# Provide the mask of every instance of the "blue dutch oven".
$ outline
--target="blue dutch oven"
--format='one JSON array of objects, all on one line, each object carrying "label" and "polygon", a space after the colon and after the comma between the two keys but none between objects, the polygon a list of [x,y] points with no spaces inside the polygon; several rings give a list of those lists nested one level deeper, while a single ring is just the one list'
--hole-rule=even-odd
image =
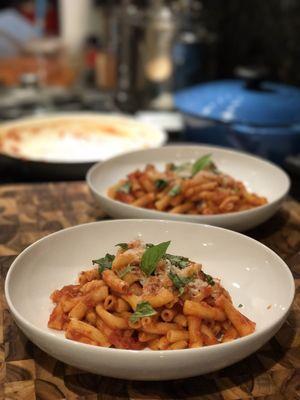
[{"label": "blue dutch oven", "polygon": [[227,146],[250,152],[282,164],[287,156],[300,153],[300,90],[295,87],[258,80],[225,80],[206,83],[178,92],[175,96],[175,105],[184,115],[186,129],[185,134],[185,140]]}]

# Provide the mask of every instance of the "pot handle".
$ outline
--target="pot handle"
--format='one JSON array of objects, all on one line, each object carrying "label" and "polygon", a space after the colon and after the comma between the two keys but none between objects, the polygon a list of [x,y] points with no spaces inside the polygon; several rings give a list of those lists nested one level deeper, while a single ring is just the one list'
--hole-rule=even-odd
[{"label": "pot handle", "polygon": [[246,89],[253,90],[263,90],[262,86],[261,88],[262,82],[266,80],[268,73],[267,69],[263,67],[240,66],[239,66],[235,69],[235,76],[245,81],[245,85]]}]

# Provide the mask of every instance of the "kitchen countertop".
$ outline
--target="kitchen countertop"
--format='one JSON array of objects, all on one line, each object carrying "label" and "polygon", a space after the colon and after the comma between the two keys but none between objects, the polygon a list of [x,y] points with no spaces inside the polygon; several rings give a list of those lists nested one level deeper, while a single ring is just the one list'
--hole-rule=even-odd
[{"label": "kitchen countertop", "polygon": [[293,306],[287,321],[273,339],[257,352],[246,359],[221,371],[194,378],[165,382],[135,382],[103,377],[81,371],[57,361],[40,350],[24,337],[13,321],[4,299],[3,286],[6,274],[13,260],[24,248],[45,235],[70,226],[107,218],[95,203],[85,183],[81,182],[8,185],[0,186],[0,277],[1,281],[0,326],[0,399],[11,400],[42,400],[71,399],[89,400],[104,399],[176,399],[235,400],[244,399],[277,400],[281,399],[292,400],[300,399],[300,213],[300,203],[289,198],[283,204],[280,211],[269,221],[247,234],[270,247],[287,262],[294,276],[297,290]]}]

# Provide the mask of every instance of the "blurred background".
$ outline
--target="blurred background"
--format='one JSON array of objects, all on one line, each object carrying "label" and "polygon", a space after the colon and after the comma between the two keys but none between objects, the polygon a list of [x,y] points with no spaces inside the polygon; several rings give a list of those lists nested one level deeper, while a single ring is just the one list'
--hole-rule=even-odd
[{"label": "blurred background", "polygon": [[[169,133],[169,142],[187,142],[208,143],[241,149],[269,159],[283,166],[295,177],[299,174],[300,132],[300,2],[296,0],[200,0],[7,0],[0,1],[0,121],[12,121],[21,117],[66,111],[88,111],[130,114],[139,119],[158,125]],[[20,181],[34,177],[13,173],[2,167],[1,181]]]}]

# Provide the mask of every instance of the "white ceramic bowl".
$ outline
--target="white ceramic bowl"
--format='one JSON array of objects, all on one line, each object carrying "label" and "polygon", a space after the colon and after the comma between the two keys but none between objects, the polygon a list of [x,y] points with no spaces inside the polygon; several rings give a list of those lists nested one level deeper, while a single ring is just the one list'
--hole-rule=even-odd
[{"label": "white ceramic bowl", "polygon": [[[139,380],[161,380],[190,377],[219,369],[238,361],[252,353],[270,339],[281,326],[286,317],[294,296],[294,282],[291,274],[285,263],[272,251],[258,242],[241,234],[215,227],[182,222],[145,220],[119,220],[86,224],[63,230],[43,238],[23,251],[13,263],[8,273],[5,285],[5,291],[8,304],[16,323],[33,342],[42,349],[56,358],[76,367],[95,373],[119,378]],[[49,296],[53,290],[67,284],[74,283],[79,272],[90,267],[92,259],[100,257],[107,252],[114,252],[116,243],[125,242],[137,237],[147,242],[159,242],[171,240],[170,252],[187,256],[202,263],[205,271],[216,277],[220,277],[225,288],[229,290],[235,304],[244,304],[243,313],[257,323],[256,333],[229,343],[194,349],[158,351],[139,351],[104,348],[78,343],[64,338],[64,334],[47,328],[47,322],[52,306]]]},{"label": "white ceramic bowl", "polygon": [[[157,149],[152,149],[133,152],[115,157],[103,163],[94,165],[87,174],[87,182],[92,192],[103,210],[109,215],[116,218],[145,218],[178,220],[208,224],[240,231],[245,231],[267,220],[276,212],[289,189],[290,181],[287,175],[283,170],[271,163],[250,155],[240,152],[212,146],[167,146]],[[112,199],[107,196],[107,189],[134,170],[143,168],[148,163],[152,163],[162,170],[167,162],[179,163],[194,160],[208,153],[212,153],[212,158],[220,170],[245,183],[248,189],[268,199],[268,204],[249,210],[240,212],[212,215],[195,215],[173,214],[135,207]]]}]

